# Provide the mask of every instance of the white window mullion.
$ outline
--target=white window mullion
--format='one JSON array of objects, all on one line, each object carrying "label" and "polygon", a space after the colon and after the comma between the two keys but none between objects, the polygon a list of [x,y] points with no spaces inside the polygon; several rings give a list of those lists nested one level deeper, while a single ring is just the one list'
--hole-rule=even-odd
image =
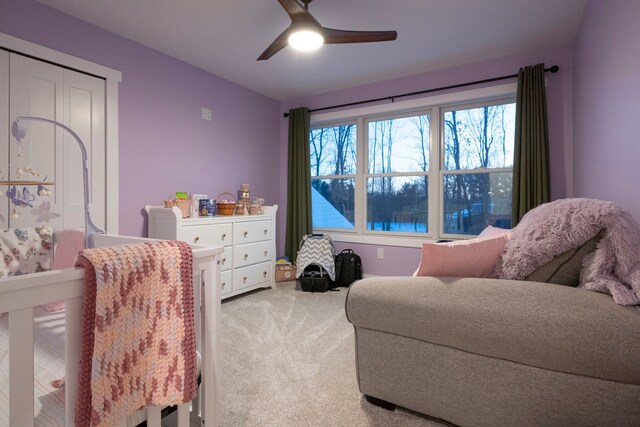
[{"label": "white window mullion", "polygon": [[368,133],[364,124],[364,118],[359,118],[356,122],[356,164],[355,189],[355,205],[354,209],[355,229],[359,234],[363,233],[366,229],[367,211],[366,206],[367,200],[366,195],[367,191],[366,186],[366,180],[368,151],[366,142],[368,138]]},{"label": "white window mullion", "polygon": [[442,227],[441,223],[442,201],[442,188],[441,184],[442,178],[443,150],[444,144],[441,129],[441,121],[442,119],[439,107],[436,106],[431,109],[430,132],[431,143],[430,146],[430,165],[429,186],[429,231],[428,236],[436,238],[441,234]]}]

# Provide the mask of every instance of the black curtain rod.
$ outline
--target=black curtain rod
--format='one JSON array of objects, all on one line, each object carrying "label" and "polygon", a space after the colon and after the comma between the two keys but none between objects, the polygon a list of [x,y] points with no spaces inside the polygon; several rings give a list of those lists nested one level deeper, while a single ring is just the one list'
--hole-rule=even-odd
[{"label": "black curtain rod", "polygon": [[[517,78],[518,74],[504,76],[481,80],[436,88],[413,92],[392,96],[378,98],[366,100],[343,104],[309,110],[309,112],[314,112],[352,106],[388,100],[394,103],[395,99],[423,94],[468,86],[515,78]],[[555,65],[549,68],[545,68],[544,71],[547,72],[555,73],[559,71],[559,66]],[[283,114],[285,118],[289,116],[288,111]]]}]

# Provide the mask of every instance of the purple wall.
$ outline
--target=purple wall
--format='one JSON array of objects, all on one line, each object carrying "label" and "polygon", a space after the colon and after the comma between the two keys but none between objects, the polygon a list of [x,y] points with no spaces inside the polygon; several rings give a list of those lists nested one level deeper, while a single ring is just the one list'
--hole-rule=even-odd
[{"label": "purple wall", "polygon": [[597,198],[613,201],[631,212],[640,221],[640,199],[636,185],[640,180],[640,139],[637,128],[640,97],[640,27],[637,22],[640,15],[640,2],[636,0],[618,0],[613,2],[604,0],[591,0],[587,7],[581,28],[575,42],[575,150],[574,171],[576,196]]},{"label": "purple wall", "polygon": [[[74,18],[31,0],[3,0],[0,4],[0,31],[41,45],[121,71],[123,79],[119,89],[119,233],[140,236],[146,235],[146,224],[141,211],[145,204],[160,204],[174,191],[208,193],[211,198],[225,191],[235,194],[241,183],[251,183],[252,195],[264,197],[267,204],[278,203],[280,186],[274,166],[279,163],[279,105],[276,101],[129,40]],[[213,109],[213,120],[209,122],[201,119],[201,107]]]},{"label": "purple wall", "polygon": [[[207,192],[212,198],[224,191],[235,192],[240,183],[250,182],[253,194],[265,197],[267,204],[279,203],[278,228],[278,253],[283,253],[286,214],[287,122],[280,114],[292,107],[305,106],[312,108],[396,94],[515,73],[520,66],[544,62],[549,66],[557,63],[561,69],[559,73],[548,77],[549,128],[552,159],[552,195],[554,199],[573,195],[573,50],[567,46],[392,80],[385,82],[328,93],[284,103],[280,103],[153,50],[69,16],[31,0],[2,0],[0,7],[0,31],[72,55],[119,70],[123,75],[119,96],[120,234],[146,235],[146,226],[141,210],[146,203],[159,204],[173,191]],[[366,274],[404,275],[413,273],[421,251],[415,248],[386,247],[384,261],[376,258],[376,246],[339,244],[335,248],[352,247],[362,255]],[[207,122],[200,118],[201,106],[213,109],[213,122]],[[587,28],[582,38],[598,38],[602,35],[590,37],[594,30]],[[592,184],[583,176],[580,189]],[[575,166],[582,171],[585,161]]]},{"label": "purple wall", "polygon": [[[560,72],[547,76],[547,88],[552,187],[551,192],[553,200],[573,195],[572,171],[573,167],[572,156],[573,127],[572,120],[573,84],[572,78],[573,66],[571,45],[547,50],[433,72],[314,96],[281,104],[281,113],[295,107],[306,106],[310,109],[374,98],[382,97],[517,73],[519,67],[544,62],[547,66],[556,65],[560,66]],[[350,247],[362,256],[365,274],[384,275],[410,275],[417,267],[420,256],[420,248],[385,247],[383,260],[377,259],[376,250],[380,245],[347,244],[337,243],[336,250]],[[281,209],[286,210],[286,193],[287,147],[288,121],[280,116],[280,150],[282,154],[280,159]],[[284,214],[279,225],[279,251],[283,251],[284,233]]]}]

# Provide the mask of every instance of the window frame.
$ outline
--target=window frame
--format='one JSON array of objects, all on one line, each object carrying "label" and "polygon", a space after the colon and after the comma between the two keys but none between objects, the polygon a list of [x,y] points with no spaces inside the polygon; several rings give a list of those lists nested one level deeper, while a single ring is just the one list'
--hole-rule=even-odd
[{"label": "window frame", "polygon": [[357,132],[359,124],[358,120],[349,119],[322,125],[314,126],[313,120],[310,127],[310,132],[313,130],[324,127],[336,127],[353,124],[356,126],[356,166],[355,164],[356,174],[334,175],[336,174],[326,175],[321,175],[315,176],[311,175],[311,183],[315,180],[352,179],[354,180],[354,220],[355,224],[353,229],[337,228],[326,228],[328,227],[317,228],[317,230],[322,230],[323,232],[338,233],[347,233],[352,234],[358,232],[358,202],[357,193],[358,183],[357,172],[360,168],[359,161],[360,161],[361,155],[359,151],[358,132]]},{"label": "window frame", "polygon": [[[420,108],[396,113],[390,113],[363,117],[363,169],[362,175],[364,175],[362,180],[363,190],[358,191],[361,187],[356,187],[356,191],[362,193],[363,201],[360,207],[362,211],[362,216],[359,221],[362,229],[362,234],[377,236],[390,236],[414,238],[434,238],[434,230],[436,230],[436,220],[432,218],[434,215],[428,215],[427,232],[417,237],[415,233],[407,232],[393,232],[367,229],[367,220],[368,192],[366,189],[368,179],[372,178],[387,177],[406,177],[413,176],[417,177],[428,176],[428,195],[427,206],[433,206],[432,199],[435,195],[432,190],[434,186],[433,182],[434,170],[433,166],[437,164],[433,160],[434,152],[433,145],[434,141],[432,124],[433,120],[433,108]],[[368,166],[369,154],[369,123],[377,121],[392,119],[398,119],[418,116],[420,115],[429,115],[430,119],[429,132],[429,170],[420,172],[403,172],[375,173],[369,172]],[[356,174],[359,174],[357,169]]]},{"label": "window frame", "polygon": [[440,106],[438,123],[440,127],[439,146],[439,150],[438,178],[439,188],[437,194],[439,198],[438,207],[438,217],[439,227],[438,238],[449,239],[465,239],[477,237],[477,235],[444,233],[444,178],[448,175],[464,175],[507,172],[512,173],[513,169],[513,165],[507,168],[486,168],[464,169],[451,169],[447,170],[444,168],[445,160],[445,126],[440,126],[444,121],[444,116],[446,112],[467,109],[471,109],[499,105],[516,102],[516,97],[514,93],[513,95],[494,99],[460,103]]},{"label": "window frame", "polygon": [[[424,241],[434,241],[439,238],[463,239],[475,236],[443,233],[444,175],[459,171],[444,171],[444,130],[441,125],[444,112],[456,107],[460,108],[476,104],[485,105],[490,102],[501,103],[514,102],[517,89],[517,82],[503,84],[389,103],[311,115],[311,129],[338,126],[350,123],[356,123],[356,164],[354,204],[354,228],[349,230],[332,228],[314,228],[314,232],[320,232],[331,235],[334,241],[352,243],[410,247],[420,247]],[[427,233],[419,235],[403,232],[392,232],[366,229],[366,180],[370,175],[368,169],[368,121],[425,114],[430,114],[430,160],[429,171],[425,173],[429,177],[428,192],[429,215]],[[502,172],[501,169],[483,168],[464,171],[470,173]],[[315,179],[352,178],[351,176],[322,176]],[[388,175],[408,176],[413,174],[401,172]]]}]

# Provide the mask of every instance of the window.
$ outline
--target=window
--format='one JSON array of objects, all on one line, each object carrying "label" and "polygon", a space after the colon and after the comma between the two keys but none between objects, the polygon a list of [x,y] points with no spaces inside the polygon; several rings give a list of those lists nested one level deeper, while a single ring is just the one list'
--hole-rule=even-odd
[{"label": "window", "polygon": [[420,240],[411,238],[458,238],[476,235],[488,225],[511,228],[511,192],[515,120],[514,85],[503,85],[496,89],[489,88],[387,105],[313,116],[310,143],[312,186],[312,214],[314,230],[329,232],[338,240],[368,243],[395,244],[390,240],[397,239],[399,244],[419,245]]},{"label": "window", "polygon": [[354,213],[355,176],[356,172],[356,127],[355,123],[312,129],[310,133],[310,145],[312,188],[312,215],[314,228],[328,228],[353,230],[355,226]]},{"label": "window", "polygon": [[515,103],[497,103],[471,107],[447,108],[443,110],[444,169],[443,174],[443,234],[478,235],[488,224],[511,229],[511,197],[515,112]]},{"label": "window", "polygon": [[393,232],[426,233],[428,226],[429,132],[430,115],[425,113],[403,117],[394,117],[366,120],[368,169],[366,175],[366,198],[367,202],[366,229]]}]

